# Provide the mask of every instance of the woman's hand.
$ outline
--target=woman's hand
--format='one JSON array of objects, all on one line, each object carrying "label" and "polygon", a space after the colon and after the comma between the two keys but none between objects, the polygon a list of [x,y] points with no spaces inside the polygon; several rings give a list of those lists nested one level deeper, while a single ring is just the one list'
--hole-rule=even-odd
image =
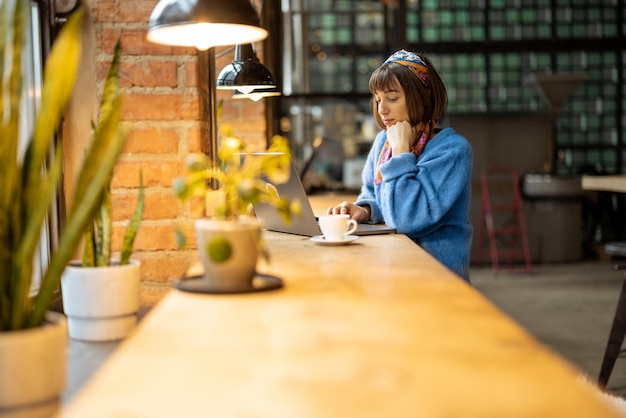
[{"label": "woman's hand", "polygon": [[415,139],[414,129],[408,121],[402,121],[394,124],[387,129],[387,139],[392,151],[392,156],[396,156],[405,153],[410,152],[410,149]]},{"label": "woman's hand", "polygon": [[328,208],[326,213],[330,215],[335,214],[348,214],[353,219],[360,223],[368,222],[370,219],[370,210],[369,206],[359,206],[345,201],[340,204],[336,206]]}]

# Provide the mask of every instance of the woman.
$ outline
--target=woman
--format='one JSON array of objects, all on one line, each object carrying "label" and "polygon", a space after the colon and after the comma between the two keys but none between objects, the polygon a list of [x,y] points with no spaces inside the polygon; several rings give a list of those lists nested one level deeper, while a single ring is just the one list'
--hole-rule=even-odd
[{"label": "woman", "polygon": [[371,76],[369,86],[374,102],[373,111],[374,117],[382,131],[377,135],[368,156],[362,177],[363,184],[356,203],[346,202],[328,209],[328,214],[347,213],[358,222],[385,223],[406,235],[463,279],[469,282],[469,256],[472,228],[469,218],[469,207],[471,195],[472,152],[468,141],[451,128],[439,130],[434,129],[445,114],[447,96],[445,86],[428,59],[408,51],[400,50],[391,55]]}]

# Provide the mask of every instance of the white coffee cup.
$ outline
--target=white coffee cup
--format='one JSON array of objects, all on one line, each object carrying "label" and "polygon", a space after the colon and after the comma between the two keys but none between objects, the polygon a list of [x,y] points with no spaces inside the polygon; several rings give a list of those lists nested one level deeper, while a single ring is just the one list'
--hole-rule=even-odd
[{"label": "white coffee cup", "polygon": [[319,216],[318,219],[320,228],[325,239],[331,241],[343,241],[346,235],[351,234],[356,231],[358,225],[356,221],[346,214],[336,214],[332,215],[327,215]]}]

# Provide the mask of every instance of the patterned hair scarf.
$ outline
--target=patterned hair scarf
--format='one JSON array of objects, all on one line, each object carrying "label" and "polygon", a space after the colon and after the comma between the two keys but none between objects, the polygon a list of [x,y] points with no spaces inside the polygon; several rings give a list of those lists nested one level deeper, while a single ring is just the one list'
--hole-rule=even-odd
[{"label": "patterned hair scarf", "polygon": [[428,74],[428,68],[420,56],[412,52],[404,50],[399,50],[391,55],[384,63],[394,62],[395,63],[403,66],[415,74],[425,87],[430,88],[430,82]]},{"label": "patterned hair scarf", "polygon": [[[393,62],[402,65],[416,75],[425,87],[430,88],[430,83],[428,75],[428,69],[425,63],[417,54],[404,50],[400,50],[391,55],[384,63]],[[416,139],[410,150],[417,158],[421,154],[427,143],[431,138],[438,120],[432,120],[427,123],[421,122],[413,128],[416,132]],[[382,175],[380,171],[380,166],[392,158],[392,150],[388,141],[386,141],[379,155],[376,174],[373,182],[377,185],[382,182]]]}]

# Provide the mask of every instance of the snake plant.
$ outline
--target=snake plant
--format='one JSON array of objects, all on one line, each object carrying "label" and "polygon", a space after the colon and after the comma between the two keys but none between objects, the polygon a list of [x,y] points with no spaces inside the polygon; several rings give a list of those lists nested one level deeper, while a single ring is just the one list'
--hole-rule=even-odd
[{"label": "snake plant", "polygon": [[[96,217],[91,227],[85,232],[85,236],[82,261],[82,266],[87,267],[96,267],[109,266],[113,264],[111,243],[113,228],[110,189],[110,184],[104,193],[102,204]],[[119,261],[119,265],[124,265],[129,263],[132,252],[134,241],[142,218],[144,207],[144,193],[143,178],[140,171],[140,186],[137,205],[128,225],[124,237]]]},{"label": "snake plant", "polygon": [[[25,36],[30,27],[30,0],[17,0],[13,2],[2,2],[0,12],[0,73],[2,88],[0,96],[0,210],[0,332],[40,326],[59,286],[62,273],[75,252],[86,229],[93,221],[107,189],[113,168],[122,150],[125,138],[119,128],[121,101],[118,91],[117,74],[118,61],[114,61],[105,86],[102,110],[92,141],[86,151],[83,164],[78,173],[72,200],[69,205],[57,245],[53,248],[43,272],[38,293],[30,295],[33,278],[33,262],[46,216],[63,180],[61,141],[53,141],[54,135],[59,127],[63,112],[72,95],[78,71],[81,48],[80,26],[84,13],[82,7],[76,10],[64,25],[54,42],[45,64],[41,99],[34,127],[23,127],[20,121],[20,110],[27,97],[23,87]],[[21,129],[31,132],[24,156],[19,151],[19,138]],[[54,147],[54,158],[46,164],[50,147]]]}]

